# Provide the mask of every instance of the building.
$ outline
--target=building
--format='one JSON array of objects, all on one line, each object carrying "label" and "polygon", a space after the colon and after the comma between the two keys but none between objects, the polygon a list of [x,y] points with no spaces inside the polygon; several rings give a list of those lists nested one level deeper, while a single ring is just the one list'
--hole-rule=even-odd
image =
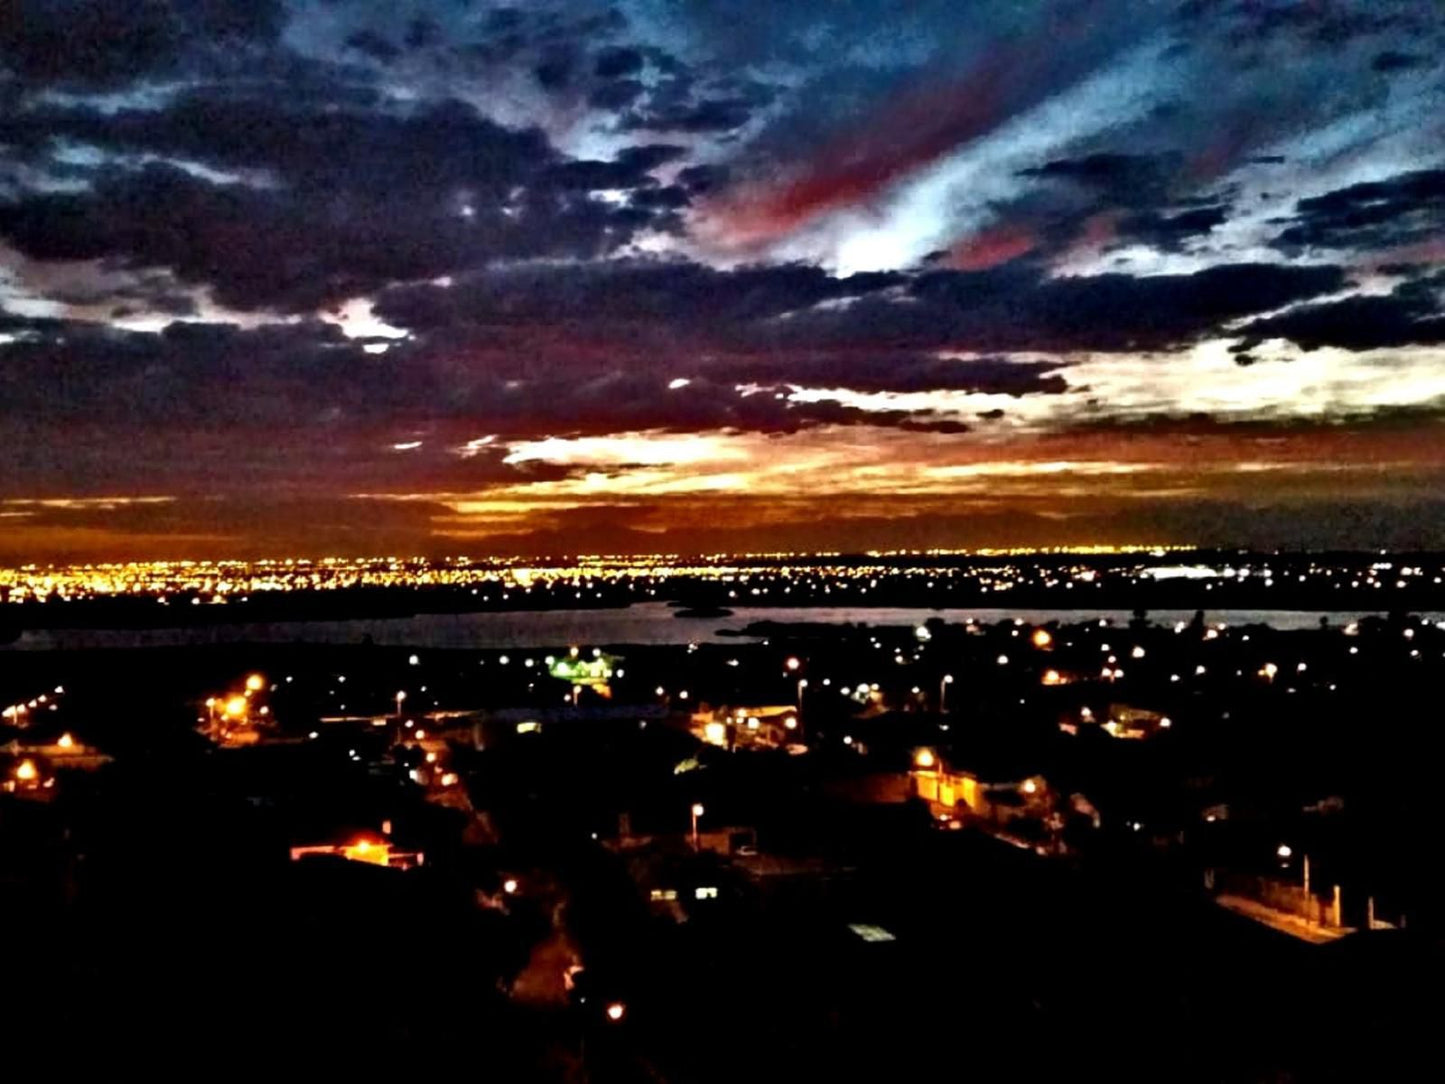
[{"label": "building", "polygon": [[55,775],[50,764],[42,758],[23,754],[19,755],[11,754],[0,759],[0,793],[7,793],[29,798],[46,799],[52,796],[55,783]]},{"label": "building", "polygon": [[0,749],[16,759],[31,758],[56,770],[95,770],[113,759],[66,730],[62,733],[45,736],[27,734],[24,742],[18,737]]},{"label": "building", "polygon": [[1056,835],[1064,822],[1059,812],[1060,797],[1042,776],[1035,774],[1016,779],[982,780],[979,773],[951,767],[933,750],[919,750],[910,774],[914,795],[928,802],[931,811],[939,822],[952,826],[969,819],[1011,839]]},{"label": "building", "polygon": [[565,657],[547,659],[548,671],[553,678],[570,684],[573,688],[575,704],[577,694],[581,688],[588,688],[603,698],[611,698],[610,683],[614,676],[620,674],[618,664],[623,661],[620,657],[609,655],[598,649],[593,649],[590,656],[583,656],[578,648],[573,647]]},{"label": "building", "polygon": [[689,731],[700,741],[730,750],[741,748],[784,748],[797,745],[801,750],[799,713],[795,705],[764,705],[754,706],[709,708],[705,706],[691,717]]},{"label": "building", "polygon": [[1173,726],[1172,719],[1161,712],[1122,703],[1111,703],[1103,714],[1086,705],[1080,707],[1076,714],[1071,714],[1059,719],[1059,730],[1075,736],[1084,728],[1096,726],[1111,737],[1128,740],[1142,740],[1154,737]]},{"label": "building", "polygon": [[323,843],[299,845],[290,847],[290,857],[293,862],[316,856],[330,856],[394,869],[407,870],[414,869],[424,864],[423,852],[398,850],[386,835],[369,832],[361,832],[340,843]]}]

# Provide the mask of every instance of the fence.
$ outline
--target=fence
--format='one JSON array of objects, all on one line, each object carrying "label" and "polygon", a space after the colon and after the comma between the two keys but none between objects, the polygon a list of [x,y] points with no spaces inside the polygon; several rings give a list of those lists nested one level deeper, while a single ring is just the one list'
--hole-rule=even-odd
[{"label": "fence", "polygon": [[1331,900],[1323,899],[1299,885],[1264,876],[1214,871],[1208,881],[1216,893],[1238,896],[1254,900],[1276,910],[1288,913],[1321,926],[1340,926],[1340,902],[1338,888]]}]

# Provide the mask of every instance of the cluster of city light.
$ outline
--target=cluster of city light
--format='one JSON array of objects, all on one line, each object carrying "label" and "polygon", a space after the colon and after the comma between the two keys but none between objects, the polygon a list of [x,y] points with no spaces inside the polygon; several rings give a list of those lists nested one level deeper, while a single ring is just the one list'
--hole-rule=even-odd
[{"label": "cluster of city light", "polygon": [[204,720],[207,731],[213,739],[225,744],[243,730],[257,721],[253,716],[258,716],[263,720],[271,714],[270,707],[266,705],[256,706],[256,697],[268,686],[265,677],[258,673],[252,673],[243,680],[241,689],[216,696],[209,697],[203,702],[208,715]]},{"label": "cluster of city light", "polygon": [[0,709],[0,716],[7,724],[19,727],[25,727],[36,713],[48,710],[53,711],[58,710],[58,702],[65,693],[64,686],[57,685],[52,690],[38,694],[34,697],[7,705]]},{"label": "cluster of city light", "polygon": [[[1206,593],[1220,587],[1392,590],[1445,584],[1445,566],[1401,565],[1385,560],[1342,559],[1337,563],[1260,555],[1223,562],[1219,566],[1160,563],[1184,547],[1091,546],[1063,549],[882,551],[852,558],[835,555],[759,554],[683,557],[673,554],[638,556],[583,555],[541,562],[519,558],[339,558],[245,561],[167,561],[0,568],[0,602],[13,604],[130,599],[160,605],[225,605],[293,592],[311,594],[359,589],[440,590],[468,596],[476,606],[523,606],[535,600],[621,603],[673,597],[681,585],[706,589],[709,597],[728,605],[766,605],[820,599],[866,603],[892,592],[970,591],[986,595],[1025,589],[1095,590],[1175,579],[1197,580]],[[1026,557],[1064,558],[1031,563]],[[1089,557],[1124,558],[1092,563]]]}]

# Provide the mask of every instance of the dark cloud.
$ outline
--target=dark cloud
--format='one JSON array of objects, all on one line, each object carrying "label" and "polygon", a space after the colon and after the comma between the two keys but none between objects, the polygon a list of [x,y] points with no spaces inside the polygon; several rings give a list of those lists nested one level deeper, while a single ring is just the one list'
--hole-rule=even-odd
[{"label": "dark cloud", "polygon": [[382,63],[390,63],[402,54],[402,48],[373,30],[361,30],[346,38],[346,45]]},{"label": "dark cloud", "polygon": [[[745,379],[771,379],[765,367],[700,373],[691,383],[676,387],[668,374],[639,368],[611,352],[599,364],[580,366],[563,343],[484,333],[490,348],[507,354],[532,345],[542,351],[511,372],[461,348],[462,340],[397,345],[377,356],[330,324],[313,321],[241,329],[229,324],[173,323],[158,333],[126,332],[83,322],[14,317],[0,312],[0,327],[15,340],[0,346],[0,428],[21,428],[28,434],[16,477],[50,476],[60,461],[101,478],[131,469],[122,464],[104,468],[87,452],[139,434],[206,433],[191,440],[190,467],[165,472],[170,481],[209,475],[230,458],[246,462],[250,482],[259,484],[294,468],[294,454],[324,437],[328,470],[373,477],[404,471],[412,479],[427,462],[454,486],[463,474],[476,484],[516,473],[498,467],[499,446],[463,463],[454,453],[457,445],[483,432],[518,438],[658,429],[679,432],[719,429],[788,433],[819,425],[874,425],[943,432],[962,431],[957,420],[906,410],[867,411],[831,401],[796,402],[781,379],[749,394],[736,386]],[[919,359],[898,368],[900,390],[929,387],[1050,390],[1042,366],[1025,365],[1011,375],[1005,362],[961,363],[958,372]],[[887,371],[880,365],[835,369],[844,386],[887,388]],[[388,447],[420,433],[427,452],[401,459]],[[354,462],[339,469],[332,460],[344,451]],[[268,433],[265,450],[253,446],[260,432]],[[93,433],[93,445],[74,438],[77,432]],[[817,363],[799,372],[824,375]]]},{"label": "dark cloud", "polygon": [[550,47],[534,69],[535,78],[542,87],[551,91],[558,91],[567,88],[570,84],[580,61],[579,50],[570,44],[561,44]]},{"label": "dark cloud", "polygon": [[693,194],[701,195],[718,190],[727,183],[729,172],[726,166],[711,164],[690,166],[678,171],[676,182]]},{"label": "dark cloud", "polygon": [[1099,194],[1108,202],[1125,206],[1152,205],[1168,199],[1171,180],[1182,164],[1183,158],[1178,153],[1146,155],[1100,152],[1078,158],[1056,160],[1020,172],[1020,176],[1045,180],[1068,182]]},{"label": "dark cloud", "polygon": [[1387,50],[1379,53],[1375,56],[1371,64],[1372,69],[1378,72],[1394,72],[1416,68],[1424,66],[1426,62],[1424,58],[1415,55],[1392,50]]},{"label": "dark cloud", "polygon": [[377,314],[401,327],[422,328],[458,323],[497,324],[548,321],[630,321],[679,322],[677,326],[745,323],[803,309],[829,299],[867,294],[904,280],[896,274],[869,274],[836,279],[821,268],[801,264],[748,267],[726,272],[686,261],[623,261],[566,268],[542,265],[499,270],[477,275],[448,287],[428,285],[395,288],[382,294],[376,305]]},{"label": "dark cloud", "polygon": [[1337,290],[1345,279],[1339,267],[1293,267],[1249,263],[1216,267],[1188,275],[1129,276],[1120,274],[1044,279],[1034,271],[1007,267],[981,272],[929,271],[910,280],[906,299],[873,296],[843,309],[810,313],[774,324],[770,329],[780,341],[808,341],[819,347],[844,344],[901,349],[952,349],[982,351],[1164,350],[1188,344],[1211,334],[1220,334],[1226,322]]},{"label": "dark cloud", "polygon": [[1179,17],[1186,21],[1196,21],[1205,17],[1216,17],[1223,23],[1231,42],[1241,45],[1251,45],[1281,37],[1293,37],[1317,46],[1342,47],[1358,39],[1373,37],[1398,28],[1417,25],[1422,21],[1418,6],[1396,0],[1379,0],[1354,6],[1342,3],[1300,3],[1293,0],[1187,0],[1176,9]]},{"label": "dark cloud", "polygon": [[1438,238],[1445,229],[1445,170],[1422,170],[1401,174],[1384,181],[1362,183],[1296,202],[1293,216],[1272,243],[1284,251],[1323,249],[1381,250]]},{"label": "dark cloud", "polygon": [[1273,338],[1288,339],[1306,351],[1331,346],[1357,351],[1381,348],[1445,344],[1445,318],[1439,298],[1430,289],[1413,289],[1403,285],[1387,296],[1356,296],[1298,308],[1248,324],[1242,330],[1245,348],[1260,341]]},{"label": "dark cloud", "polygon": [[950,391],[985,394],[1006,394],[1016,397],[1029,394],[1058,394],[1068,389],[1067,381],[1057,373],[1062,364],[995,358],[959,359],[930,356],[853,356],[844,354],[825,357],[739,363],[728,368],[739,379],[786,382],[808,387],[841,388],[865,392],[899,392]]},{"label": "dark cloud", "polygon": [[[383,374],[394,368],[366,355],[359,344],[345,338],[335,326],[316,322],[268,325],[248,332],[229,324],[173,323],[160,333],[128,332],[76,320],[32,323],[18,341],[0,346],[5,365],[0,374],[0,415],[36,417],[54,421],[83,421],[96,424],[157,425],[203,416],[215,424],[310,423],[338,406],[352,411],[380,406],[368,393],[356,394],[354,401],[338,403],[336,396],[348,397],[369,383],[367,369]],[[304,391],[313,385],[320,398],[305,398]]]},{"label": "dark cloud", "polygon": [[419,15],[409,20],[404,40],[407,47],[411,49],[419,49],[438,44],[442,40],[443,32],[441,27],[436,21],[425,15]]},{"label": "dark cloud", "polygon": [[590,196],[593,188],[655,187],[649,171],[677,154],[671,147],[630,148],[612,162],[574,162],[558,154],[538,131],[504,129],[457,102],[396,116],[329,109],[317,111],[195,94],[162,111],[131,111],[108,117],[84,109],[52,113],[45,120],[55,131],[120,152],[202,163],[216,170],[256,170],[262,183],[214,183],[174,164],[96,168],[87,189],[0,197],[0,234],[26,254],[41,259],[110,259],[135,267],[169,268],[185,282],[211,286],[221,301],[242,308],[265,306],[301,311],[380,288],[390,282],[431,278],[506,258],[599,256],[616,249],[649,224],[665,228],[683,200],[663,198],[620,207]]},{"label": "dark cloud", "polygon": [[104,0],[10,0],[0,18],[0,65],[29,84],[104,87],[128,82],[150,75],[174,75],[196,62],[276,42],[286,18],[282,0],[248,0],[243,4],[220,0],[128,0],[123,4]]},{"label": "dark cloud", "polygon": [[666,132],[701,133],[720,133],[732,131],[746,125],[760,108],[767,104],[770,95],[761,93],[748,96],[741,95],[719,98],[707,98],[663,107],[645,106],[623,115],[618,126],[625,131],[640,130]]},{"label": "dark cloud", "polygon": [[619,47],[611,47],[598,52],[594,61],[594,74],[599,78],[608,80],[637,74],[642,70],[644,62],[641,52],[637,48]]},{"label": "dark cloud", "polygon": [[1152,211],[1126,216],[1118,222],[1117,233],[1120,240],[1144,244],[1166,252],[1178,252],[1189,242],[1206,235],[1228,219],[1228,209],[1225,205],[1195,208],[1171,214]]},{"label": "dark cloud", "polygon": [[588,99],[590,105],[596,108],[606,110],[619,110],[631,105],[646,91],[641,81],[630,79],[621,79],[607,82],[594,89]]},{"label": "dark cloud", "polygon": [[1136,277],[1120,275],[1051,279],[1027,269],[858,275],[841,279],[805,265],[742,268],[731,272],[675,261],[640,261],[578,267],[533,266],[480,273],[451,284],[396,287],[381,294],[375,311],[389,322],[418,333],[422,349],[449,358],[482,358],[497,375],[516,380],[544,371],[608,374],[621,365],[658,378],[704,375],[715,384],[791,385],[894,392],[944,390],[1016,395],[1062,393],[1068,385],[1057,364],[995,358],[947,359],[934,352],[1166,350],[1229,332],[1232,321],[1333,292],[1345,281],[1339,267],[1229,266],[1186,275]]}]

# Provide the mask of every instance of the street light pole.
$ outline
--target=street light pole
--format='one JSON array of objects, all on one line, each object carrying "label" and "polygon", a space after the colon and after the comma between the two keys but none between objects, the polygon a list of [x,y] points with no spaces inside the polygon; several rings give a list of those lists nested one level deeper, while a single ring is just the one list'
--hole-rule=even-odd
[{"label": "street light pole", "polygon": [[951,674],[944,674],[940,682],[939,709],[939,714],[944,714],[946,709],[945,704],[946,690],[948,686],[953,683],[954,679]]},{"label": "street light pole", "polygon": [[691,824],[692,844],[695,852],[700,851],[699,828],[699,818],[704,814],[705,810],[704,806],[700,803],[693,803],[690,810],[691,814]]}]

